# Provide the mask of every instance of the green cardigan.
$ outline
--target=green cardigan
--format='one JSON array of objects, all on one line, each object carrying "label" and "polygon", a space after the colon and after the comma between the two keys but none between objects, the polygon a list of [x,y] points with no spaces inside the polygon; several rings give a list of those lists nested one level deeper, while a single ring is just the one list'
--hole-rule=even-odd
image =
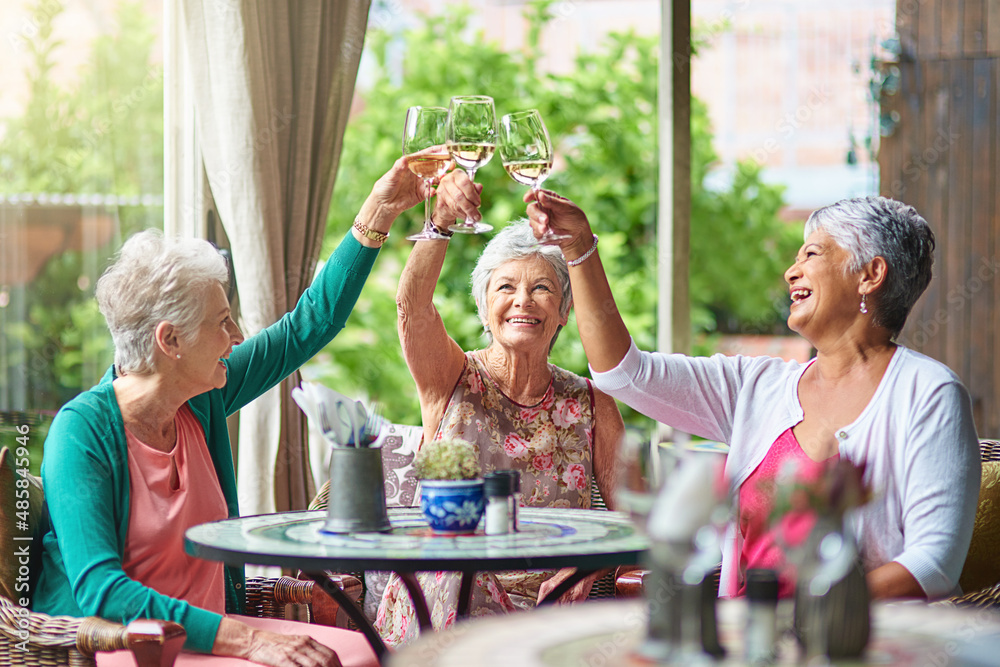
[{"label": "green cardigan", "polygon": [[[126,624],[140,617],[178,621],[187,631],[186,649],[210,652],[222,616],[161,594],[127,577],[122,568],[130,502],[127,451],[123,420],[112,387],[113,367],[98,385],[69,401],[56,415],[45,442],[41,473],[52,527],[44,536],[41,573],[32,597],[32,609],[54,615],[97,616]],[[236,480],[226,418],[279,382],[322,349],[343,328],[379,251],[363,246],[349,233],[292,311],[272,325],[234,348],[229,358],[226,386],[191,398],[188,404],[204,429],[209,450],[231,517],[238,515]],[[240,613],[245,597],[243,568],[226,567],[227,612]]]}]

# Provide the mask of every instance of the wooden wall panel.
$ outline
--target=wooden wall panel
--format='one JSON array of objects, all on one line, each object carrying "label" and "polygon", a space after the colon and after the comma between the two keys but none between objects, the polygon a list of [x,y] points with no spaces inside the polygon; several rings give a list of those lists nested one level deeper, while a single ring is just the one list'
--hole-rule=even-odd
[{"label": "wooden wall panel", "polygon": [[967,346],[960,343],[967,338],[969,317],[967,303],[960,293],[968,282],[968,263],[963,256],[969,249],[968,232],[971,165],[969,158],[971,151],[971,108],[969,91],[971,75],[971,64],[964,60],[944,62],[946,84],[950,89],[948,123],[932,137],[929,150],[948,163],[948,202],[946,224],[940,237],[947,243],[944,254],[946,265],[941,275],[948,287],[946,299],[945,350],[943,361],[963,378],[968,378],[966,355]]},{"label": "wooden wall panel", "polygon": [[984,6],[986,30],[986,37],[987,55],[995,56],[1000,55],[1000,4],[994,0],[988,0]]},{"label": "wooden wall panel", "polygon": [[997,63],[989,59],[982,58],[973,61],[971,100],[971,133],[972,137],[971,160],[969,278],[965,295],[969,304],[969,343],[967,347],[968,383],[978,424],[987,423],[986,406],[997,404],[990,361],[992,355],[992,342],[997,336],[992,320],[996,302],[990,268],[993,254],[993,216],[995,196],[992,186],[991,170],[994,163],[994,140],[992,119],[996,112],[993,78]]},{"label": "wooden wall panel", "polygon": [[917,302],[900,341],[947,364],[959,375],[971,394],[977,426],[982,437],[1000,437],[1000,168],[1000,0],[898,0],[897,21],[901,42],[899,94],[881,100],[883,113],[898,112],[900,121],[894,134],[881,141],[879,159],[882,193],[913,204],[927,219],[936,233],[935,275],[925,295]]},{"label": "wooden wall panel", "polygon": [[[985,275],[990,276],[993,293],[993,301],[988,305],[992,312],[992,355],[984,363],[992,366],[993,378],[992,385],[993,401],[986,406],[985,427],[979,426],[982,433],[1000,436],[1000,306],[1000,230],[1000,174],[1000,63],[995,59],[991,59],[994,103],[994,114],[990,120],[993,149],[993,168],[990,178],[991,188],[994,194],[994,206],[990,212],[992,241],[992,253],[989,259],[991,265]],[[988,11],[993,11],[996,5],[992,1]]]},{"label": "wooden wall panel", "polygon": [[917,14],[918,21],[916,34],[917,38],[917,47],[915,57],[922,59],[939,56],[941,50],[940,27],[940,8],[938,0],[927,0],[919,3],[919,10]]},{"label": "wooden wall panel", "polygon": [[987,54],[987,41],[986,34],[987,30],[986,17],[986,0],[964,0],[962,39],[963,43],[962,54],[966,57],[980,57]]},{"label": "wooden wall panel", "polygon": [[1000,187],[1000,157],[997,146],[1000,129],[998,118],[1000,79],[998,60],[986,58],[900,63],[901,81],[899,94],[884,102],[882,111],[899,113],[897,133],[883,140],[880,150],[882,193],[913,204],[927,219],[936,233],[935,275],[927,291],[915,307],[901,338],[902,342],[948,364],[964,381],[973,398],[978,427],[985,434],[1000,436],[1000,322],[997,312],[1000,241],[997,191]]},{"label": "wooden wall panel", "polygon": [[901,52],[905,59],[913,59],[917,57],[917,36],[920,8],[919,0],[906,0],[897,4],[896,19],[896,30],[900,40]]},{"label": "wooden wall panel", "polygon": [[[938,0],[937,4],[939,13],[940,37],[940,57],[945,59],[961,57],[964,44],[963,37],[963,10],[965,0]],[[926,4],[935,4],[930,2]]]}]

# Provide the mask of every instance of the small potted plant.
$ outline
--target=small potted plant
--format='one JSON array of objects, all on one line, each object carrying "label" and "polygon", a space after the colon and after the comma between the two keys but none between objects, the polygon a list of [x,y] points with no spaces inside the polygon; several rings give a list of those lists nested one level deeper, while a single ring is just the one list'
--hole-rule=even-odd
[{"label": "small potted plant", "polygon": [[454,535],[471,533],[475,531],[484,511],[483,481],[477,452],[471,443],[457,439],[445,439],[424,443],[416,455],[413,463],[416,476],[421,479],[421,508],[430,526],[435,532]]}]

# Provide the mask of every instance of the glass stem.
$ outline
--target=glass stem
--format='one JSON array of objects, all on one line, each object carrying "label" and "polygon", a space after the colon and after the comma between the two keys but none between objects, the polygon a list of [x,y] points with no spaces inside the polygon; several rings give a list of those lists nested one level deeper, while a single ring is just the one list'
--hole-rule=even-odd
[{"label": "glass stem", "polygon": [[[429,193],[425,198],[425,223],[424,221],[425,228],[430,228],[433,224],[432,222],[430,208],[430,201],[431,197]],[[428,180],[427,185],[430,186],[430,182]]]},{"label": "glass stem", "polygon": [[[475,168],[467,170],[468,177],[469,175],[470,182],[474,182],[474,180],[477,169]],[[467,218],[463,221],[467,225],[472,226],[475,224],[473,220]]]}]

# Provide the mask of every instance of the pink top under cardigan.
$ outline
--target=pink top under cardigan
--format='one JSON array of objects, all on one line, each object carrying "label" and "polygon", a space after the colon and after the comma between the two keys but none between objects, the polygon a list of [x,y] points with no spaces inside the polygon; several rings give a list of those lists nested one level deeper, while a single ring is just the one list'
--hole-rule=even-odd
[{"label": "pink top under cardigan", "polygon": [[171,452],[162,452],[142,442],[126,429],[130,483],[130,502],[123,568],[129,577],[165,595],[186,601],[195,606],[221,614],[225,614],[225,583],[223,563],[191,557],[184,551],[184,533],[191,526],[227,518],[227,506],[208,451],[203,431],[197,419],[185,403],[175,416],[176,442]]},{"label": "pink top under cardigan", "polygon": [[[740,487],[739,496],[740,515],[739,526],[742,537],[742,548],[739,559],[741,576],[738,594],[745,595],[746,571],[750,569],[770,569],[778,572],[780,598],[792,597],[795,589],[795,572],[786,562],[784,549],[804,543],[815,523],[815,513],[790,512],[781,517],[777,526],[771,526],[770,516],[774,505],[776,483],[781,483],[785,466],[794,466],[793,479],[783,482],[810,484],[817,481],[827,467],[839,459],[838,453],[823,461],[814,461],[803,451],[790,427],[780,435],[772,445],[763,460]],[[785,547],[777,542],[775,531],[780,529]]]}]

